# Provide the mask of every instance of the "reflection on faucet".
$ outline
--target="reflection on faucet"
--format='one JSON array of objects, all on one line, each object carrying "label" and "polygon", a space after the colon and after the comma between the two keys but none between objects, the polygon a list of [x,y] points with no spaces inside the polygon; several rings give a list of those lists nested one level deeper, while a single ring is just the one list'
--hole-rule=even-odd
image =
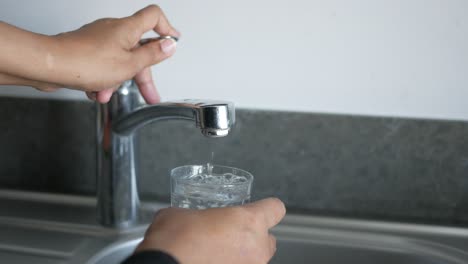
[{"label": "reflection on faucet", "polygon": [[136,158],[138,154],[135,144],[135,130],[155,121],[171,119],[183,119],[195,121],[197,126],[205,136],[214,137],[226,136],[235,122],[235,112],[233,103],[221,101],[187,100],[160,104],[149,106],[144,103],[136,85],[133,81],[127,81],[119,87],[118,91],[114,94],[108,104],[99,105],[97,113],[97,166],[98,188],[98,207],[99,221],[106,226],[125,228],[139,223],[140,218],[139,201],[136,180],[137,176]]}]

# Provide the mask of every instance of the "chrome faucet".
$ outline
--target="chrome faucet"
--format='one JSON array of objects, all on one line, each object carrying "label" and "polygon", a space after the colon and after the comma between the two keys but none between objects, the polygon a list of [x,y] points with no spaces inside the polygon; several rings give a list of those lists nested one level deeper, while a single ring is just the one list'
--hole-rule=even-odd
[{"label": "chrome faucet", "polygon": [[134,81],[125,81],[113,95],[108,103],[97,106],[97,156],[98,204],[98,217],[101,224],[111,227],[123,228],[133,226],[141,222],[141,216],[137,186],[137,170],[136,161],[138,152],[135,140],[135,132],[140,128],[154,121],[172,119],[184,119],[194,121],[204,135],[210,137],[219,137],[226,136],[235,121],[235,111],[233,103],[222,101],[188,100],[157,104],[150,106],[146,105]]}]

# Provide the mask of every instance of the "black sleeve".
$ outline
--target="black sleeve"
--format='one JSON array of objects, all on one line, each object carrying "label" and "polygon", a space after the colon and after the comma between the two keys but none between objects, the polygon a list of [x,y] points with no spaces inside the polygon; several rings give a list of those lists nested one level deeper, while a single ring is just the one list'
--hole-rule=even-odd
[{"label": "black sleeve", "polygon": [[171,256],[161,251],[141,251],[127,258],[122,264],[179,264],[174,257]]}]

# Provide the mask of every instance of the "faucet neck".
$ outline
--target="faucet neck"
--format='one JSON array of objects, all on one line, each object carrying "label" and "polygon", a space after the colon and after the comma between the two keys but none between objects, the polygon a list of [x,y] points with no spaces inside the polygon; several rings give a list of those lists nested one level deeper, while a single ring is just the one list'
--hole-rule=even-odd
[{"label": "faucet neck", "polygon": [[97,161],[98,205],[99,221],[106,226],[124,228],[138,224],[141,220],[137,183],[137,167],[136,163],[138,152],[135,133],[138,128],[155,121],[166,119],[182,119],[194,121],[204,135],[211,137],[225,136],[235,121],[234,107],[232,103],[220,101],[211,101],[189,100],[160,104],[149,106],[145,104],[134,81],[126,81],[114,94],[108,104],[98,105],[97,114]]}]

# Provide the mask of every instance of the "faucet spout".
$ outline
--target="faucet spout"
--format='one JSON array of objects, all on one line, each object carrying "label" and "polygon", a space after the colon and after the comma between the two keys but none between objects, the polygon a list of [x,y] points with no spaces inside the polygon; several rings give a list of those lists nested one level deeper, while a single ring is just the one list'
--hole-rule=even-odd
[{"label": "faucet spout", "polygon": [[135,132],[140,128],[146,125],[160,120],[175,119],[182,119],[193,121],[205,136],[212,137],[219,137],[226,136],[235,122],[235,109],[232,103],[223,101],[203,100],[184,100],[148,106],[144,102],[135,83],[127,80],[114,94],[108,104],[100,105],[97,112],[97,147],[98,205],[99,221],[106,226],[122,228],[132,226],[139,223],[141,219],[137,186],[137,168],[136,163],[138,152],[135,140]]},{"label": "faucet spout", "polygon": [[234,110],[233,104],[229,102],[210,100],[184,100],[144,107],[139,109],[132,113],[126,115],[116,122],[113,128],[114,132],[119,134],[126,135],[133,133],[137,129],[150,123],[163,119],[183,119],[195,121],[197,127],[201,129],[203,134],[207,136],[214,137],[224,136],[228,134],[229,130],[235,121]]}]

